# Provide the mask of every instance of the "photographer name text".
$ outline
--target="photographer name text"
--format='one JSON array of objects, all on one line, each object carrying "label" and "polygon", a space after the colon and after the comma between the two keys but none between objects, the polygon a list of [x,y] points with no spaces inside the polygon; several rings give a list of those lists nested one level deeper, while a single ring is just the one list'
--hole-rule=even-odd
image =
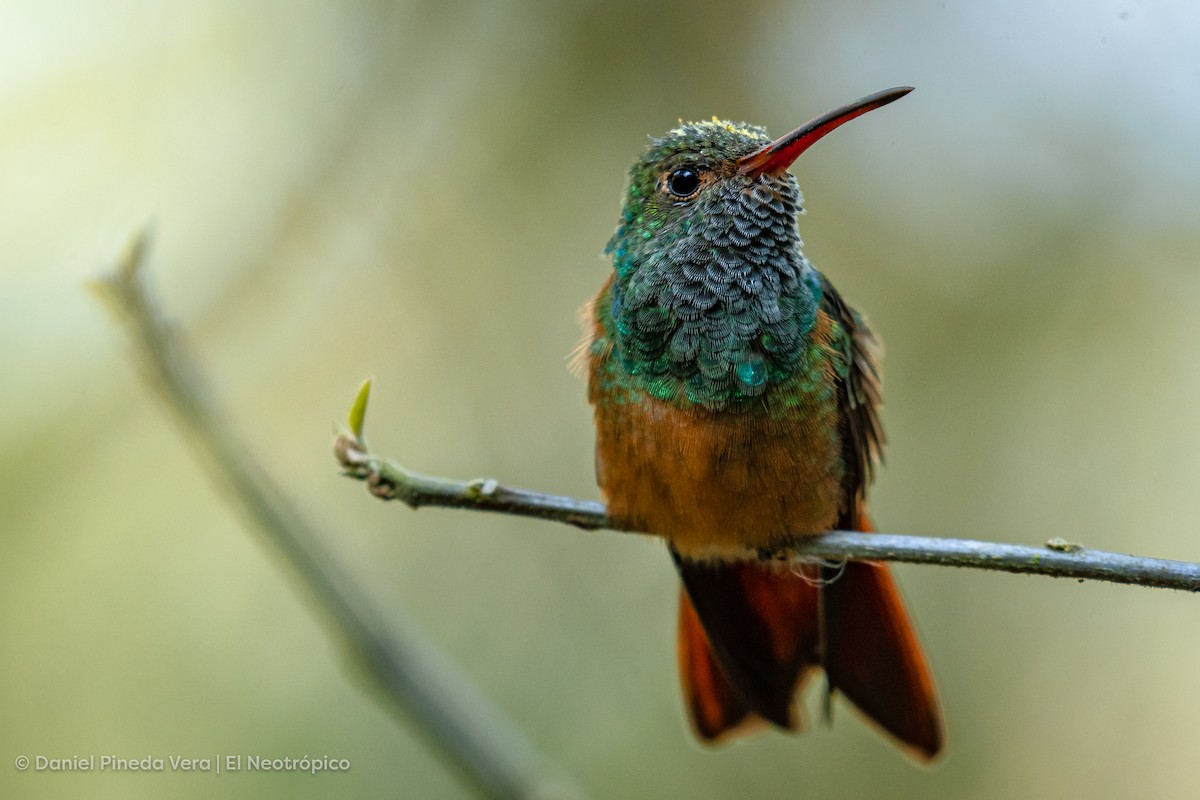
[{"label": "photographer name text", "polygon": [[18,756],[15,765],[18,770],[45,773],[90,772],[137,772],[158,773],[187,772],[220,774],[227,773],[252,772],[302,773],[314,775],[349,771],[351,765],[349,759],[327,756],[266,756],[250,754],[217,755],[213,756],[151,755],[127,757],[110,754],[90,754],[86,755],[57,756],[36,755],[32,757]]}]

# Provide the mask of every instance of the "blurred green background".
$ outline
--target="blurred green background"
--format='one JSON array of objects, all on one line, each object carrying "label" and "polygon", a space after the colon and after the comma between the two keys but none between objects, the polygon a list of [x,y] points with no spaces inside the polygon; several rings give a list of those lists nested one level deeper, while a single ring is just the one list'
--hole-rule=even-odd
[{"label": "blurred green background", "polygon": [[[1194,516],[1200,467],[1200,227],[1200,12],[1189,2],[660,3],[9,2],[0,3],[0,357],[3,364],[0,570],[0,797],[460,797],[467,791],[416,735],[347,679],[340,655],[283,573],[216,493],[130,361],[128,341],[84,288],[148,217],[159,223],[151,276],[241,429],[313,517],[338,533],[330,546],[379,605],[416,618],[515,722],[594,797],[1194,797],[1200,748],[1200,600],[1183,594],[933,568],[898,569],[939,679],[949,727],[949,754],[932,770],[914,767],[842,705],[834,727],[704,751],[687,736],[678,700],[673,649],[676,579],[658,542],[520,520],[378,503],[336,473],[328,438],[364,375],[378,379],[368,430],[373,446],[421,470],[594,497],[590,411],[564,360],[579,336],[574,312],[608,274],[599,254],[615,222],[626,168],[647,140],[683,119],[719,116],[762,123],[776,133],[870,91],[910,83],[917,92],[829,137],[795,166],[811,212],[800,222],[809,255],[870,318],[887,343],[888,459],[872,500],[882,530],[1039,543],[1054,535],[1108,549],[1200,561]],[[347,757],[347,775],[37,774],[12,767],[18,754],[209,755],[235,753]]]}]

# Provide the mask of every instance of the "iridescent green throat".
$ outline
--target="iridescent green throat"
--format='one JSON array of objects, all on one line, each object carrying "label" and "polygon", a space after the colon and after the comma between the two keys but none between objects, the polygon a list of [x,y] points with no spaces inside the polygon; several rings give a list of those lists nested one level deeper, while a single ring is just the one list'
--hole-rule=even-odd
[{"label": "iridescent green throat", "polygon": [[[680,406],[697,405],[713,410],[747,406],[779,384],[819,371],[822,354],[810,345],[822,298],[822,277],[803,256],[795,219],[802,210],[800,191],[790,173],[746,177],[736,172],[735,161],[770,141],[763,129],[715,121],[685,125],[652,142],[646,154],[632,166],[621,221],[607,247],[616,274],[606,306],[598,309],[615,361],[609,371],[620,368],[631,387]],[[681,198],[670,191],[670,176],[680,169],[691,170],[703,180],[695,195]]]}]

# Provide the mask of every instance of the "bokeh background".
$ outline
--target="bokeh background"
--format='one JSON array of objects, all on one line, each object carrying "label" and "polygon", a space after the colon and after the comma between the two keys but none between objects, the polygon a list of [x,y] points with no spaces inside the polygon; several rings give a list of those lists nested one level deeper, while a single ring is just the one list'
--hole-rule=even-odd
[{"label": "bokeh background", "polygon": [[[658,542],[528,521],[380,503],[338,475],[327,444],[361,377],[377,377],[368,430],[374,447],[433,474],[492,477],[545,490],[594,498],[590,412],[564,361],[579,335],[574,312],[607,276],[600,252],[615,222],[626,168],[647,140],[683,119],[719,116],[762,123],[777,133],[862,94],[903,83],[918,91],[830,136],[795,166],[810,209],[801,226],[809,255],[870,318],[887,343],[888,461],[872,497],[882,530],[1038,543],[1056,535],[1100,548],[1199,561],[1200,359],[1200,11],[1190,2],[665,2],[5,2],[0,5],[0,409],[0,756],[2,797],[462,797],[467,791],[420,738],[346,677],[341,655],[287,576],[210,484],[158,401],[138,379],[124,334],[84,289],[148,218],[159,226],[151,276],[242,432],[307,513],[335,534],[328,546],[380,607],[416,620],[485,694],[593,797],[1193,797],[1200,768],[1200,601],[1185,594],[914,566],[898,570],[941,684],[950,751],[934,769],[914,767],[842,705],[833,728],[704,751],[688,738],[678,701],[673,650],[676,579]],[[18,754],[207,755],[237,753],[347,757],[347,775],[36,774],[12,767]]]}]

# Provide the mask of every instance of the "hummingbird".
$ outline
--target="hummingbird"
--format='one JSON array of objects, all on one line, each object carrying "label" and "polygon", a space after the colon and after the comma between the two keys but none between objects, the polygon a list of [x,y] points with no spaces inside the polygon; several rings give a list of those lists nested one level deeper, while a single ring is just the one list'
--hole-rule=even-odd
[{"label": "hummingbird", "polygon": [[788,541],[834,529],[872,531],[865,495],[882,456],[880,344],[865,320],[805,257],[796,221],[804,202],[789,166],[829,131],[912,91],[900,86],[861,98],[773,140],[762,127],[719,120],[682,124],[651,143],[631,167],[618,226],[605,249],[614,271],[583,312],[585,335],[575,365],[585,375],[595,420],[597,481],[614,526],[664,537],[682,583],[679,600],[677,658],[686,709],[696,738],[709,745],[770,725],[789,731],[804,726],[796,698],[813,674],[824,672],[826,720],[833,695],[841,694],[915,759],[932,760],[943,747],[943,726],[932,674],[887,565],[875,562],[793,563],[786,558]]}]

